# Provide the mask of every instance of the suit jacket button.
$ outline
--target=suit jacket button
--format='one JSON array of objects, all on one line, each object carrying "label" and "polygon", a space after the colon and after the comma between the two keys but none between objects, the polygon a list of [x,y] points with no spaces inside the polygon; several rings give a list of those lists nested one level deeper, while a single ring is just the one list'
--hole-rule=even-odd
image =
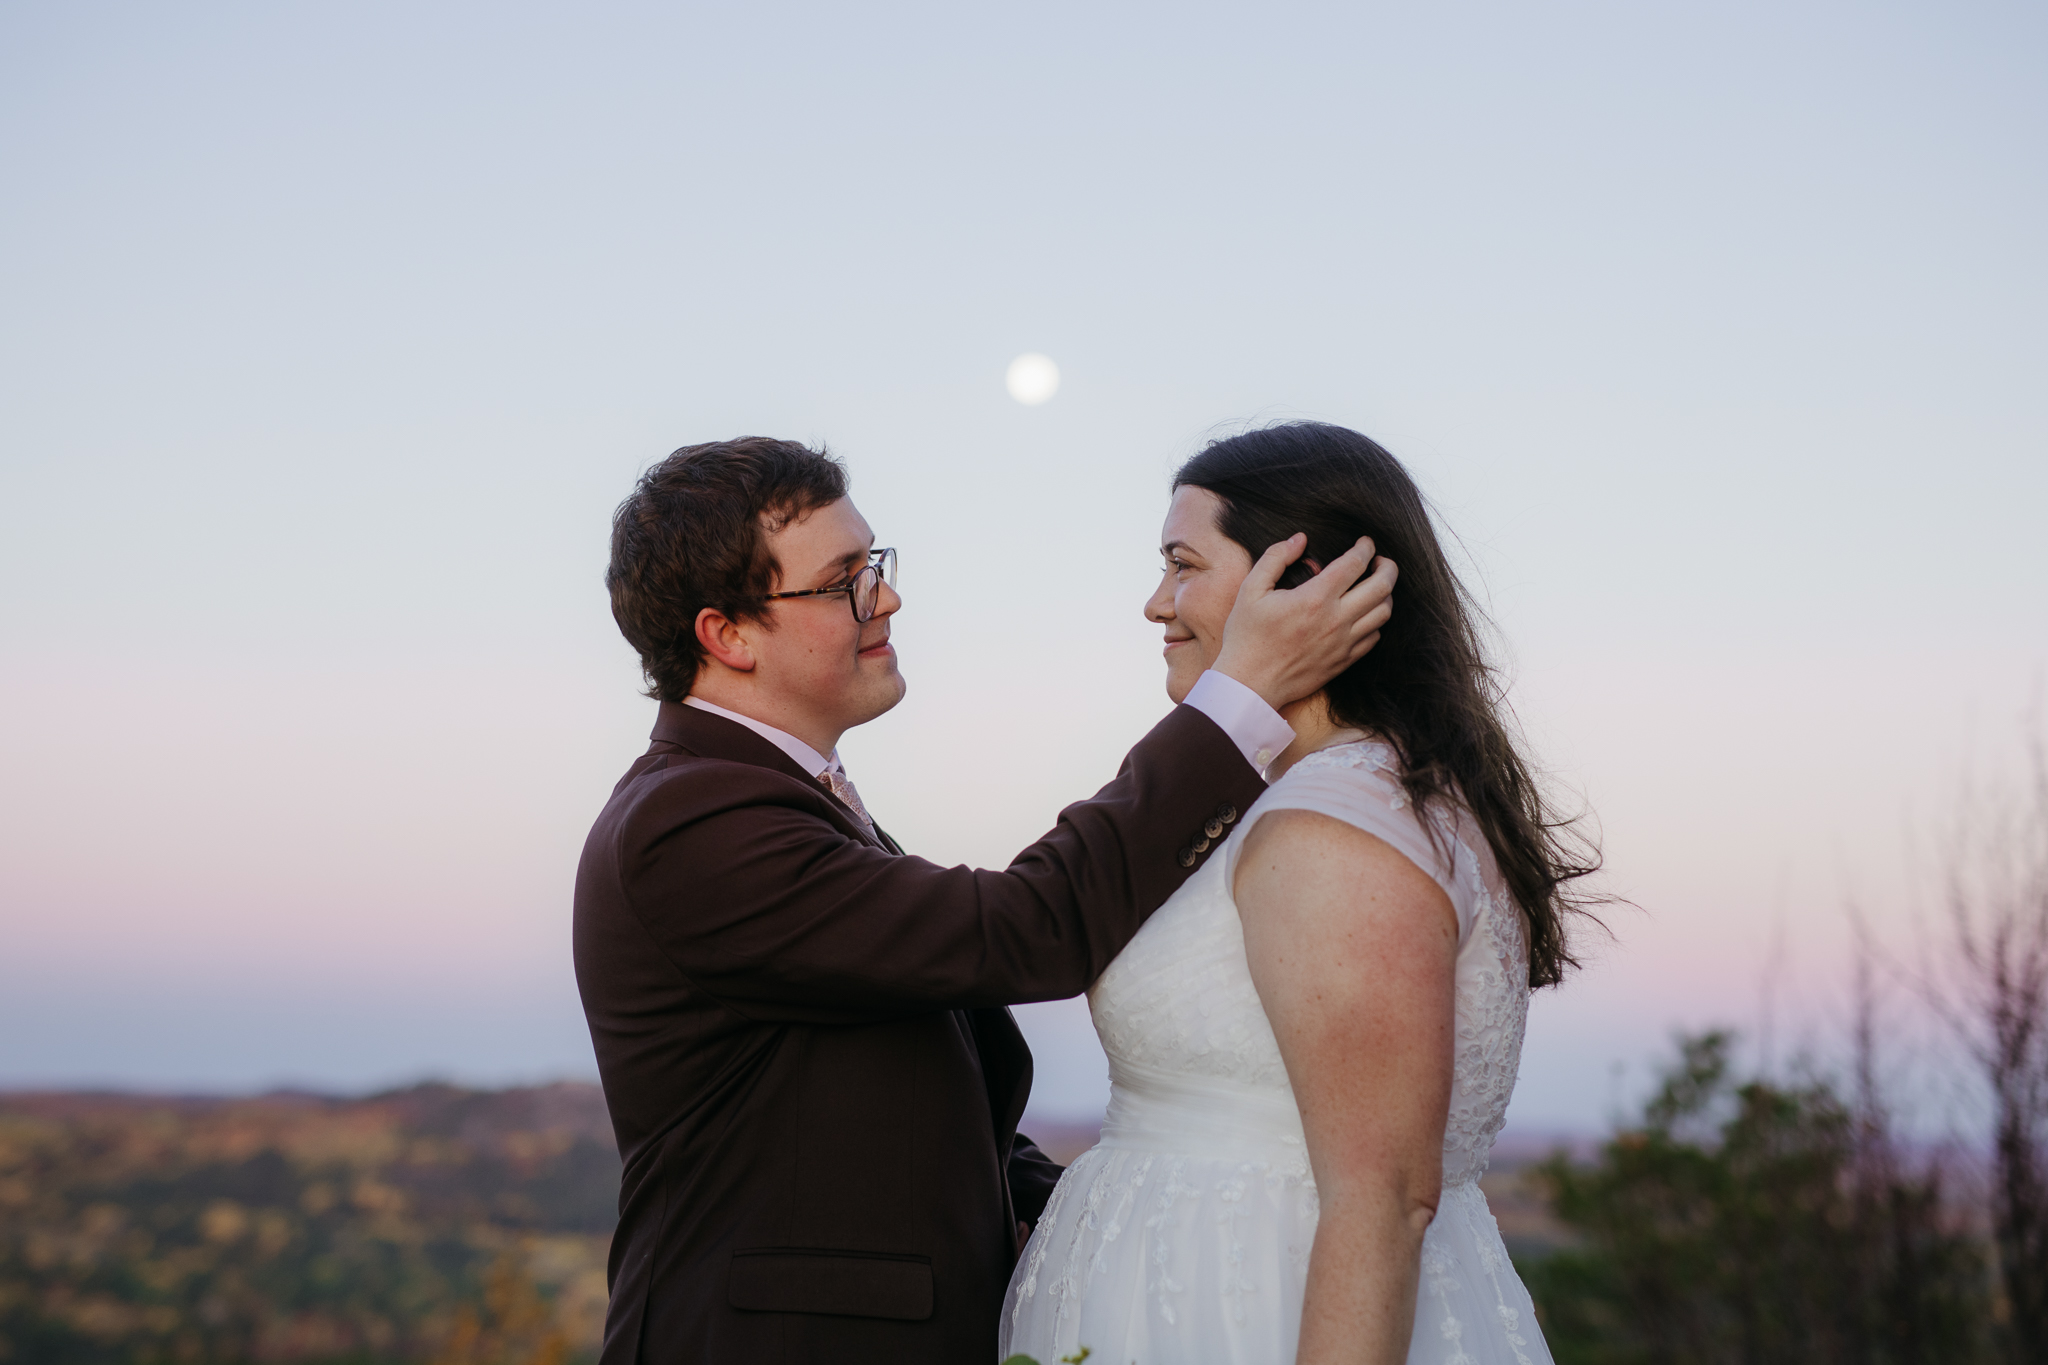
[{"label": "suit jacket button", "polygon": [[1210,840],[1204,837],[1196,840],[1190,846],[1191,851],[1197,855],[1206,853],[1210,846]]},{"label": "suit jacket button", "polygon": [[1226,824],[1233,823],[1238,816],[1236,808],[1227,802],[1218,807],[1215,818]]},{"label": "suit jacket button", "polygon": [[1204,833],[1209,839],[1214,839],[1220,836],[1225,826],[1219,817],[1208,822],[1204,827]]},{"label": "suit jacket button", "polygon": [[1192,867],[1196,859],[1195,850],[1191,847],[1185,847],[1176,854],[1176,859],[1179,865],[1184,868]]}]

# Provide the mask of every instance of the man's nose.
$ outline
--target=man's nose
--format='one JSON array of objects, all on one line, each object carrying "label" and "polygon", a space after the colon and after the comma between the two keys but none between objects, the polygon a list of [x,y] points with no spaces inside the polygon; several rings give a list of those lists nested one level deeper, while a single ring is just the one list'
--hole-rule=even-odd
[{"label": "man's nose", "polygon": [[902,599],[892,585],[885,582],[879,586],[875,618],[891,615],[902,606]]}]

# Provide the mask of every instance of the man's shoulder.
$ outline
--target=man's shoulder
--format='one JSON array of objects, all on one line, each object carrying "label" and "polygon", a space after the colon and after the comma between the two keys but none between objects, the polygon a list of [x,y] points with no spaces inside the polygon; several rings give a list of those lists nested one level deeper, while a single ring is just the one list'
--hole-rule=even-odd
[{"label": "man's shoulder", "polygon": [[793,777],[758,764],[676,750],[652,752],[637,760],[617,786],[600,822],[633,827],[650,821],[670,826],[752,806],[788,807],[816,805],[821,796]]},{"label": "man's shoulder", "polygon": [[593,877],[592,885],[610,885],[644,864],[648,855],[663,846],[674,848],[677,836],[686,836],[693,826],[745,807],[789,803],[794,795],[776,792],[777,785],[793,787],[789,780],[756,765],[658,749],[639,758],[618,783],[589,830],[580,859],[579,887]]}]

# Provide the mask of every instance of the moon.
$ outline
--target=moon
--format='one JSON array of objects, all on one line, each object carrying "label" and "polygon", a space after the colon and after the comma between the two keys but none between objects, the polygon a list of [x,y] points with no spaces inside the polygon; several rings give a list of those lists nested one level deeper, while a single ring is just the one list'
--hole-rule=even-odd
[{"label": "moon", "polygon": [[1006,386],[1011,397],[1019,403],[1029,406],[1041,405],[1051,399],[1057,392],[1060,380],[1059,368],[1049,357],[1038,353],[1026,353],[1015,357],[1006,371]]}]

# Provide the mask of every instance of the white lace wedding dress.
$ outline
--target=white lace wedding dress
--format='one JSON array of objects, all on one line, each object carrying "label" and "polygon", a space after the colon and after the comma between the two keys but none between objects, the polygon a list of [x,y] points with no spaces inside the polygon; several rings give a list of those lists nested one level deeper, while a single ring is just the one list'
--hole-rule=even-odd
[{"label": "white lace wedding dress", "polygon": [[1100,1365],[1283,1365],[1294,1360],[1317,1202],[1299,1115],[1276,1041],[1250,976],[1230,879],[1245,833],[1263,814],[1282,809],[1318,810],[1367,830],[1406,855],[1444,887],[1458,916],[1455,1075],[1444,1143],[1442,1201],[1424,1239],[1410,1365],[1534,1365],[1551,1359],[1478,1184],[1516,1080],[1528,1000],[1526,943],[1522,917],[1501,887],[1489,849],[1467,816],[1445,825],[1449,861],[1433,846],[1396,777],[1392,750],[1373,741],[1329,748],[1301,760],[1248,811],[1223,848],[1156,913],[1089,991],[1092,1014],[1110,1063],[1112,1092],[1101,1141],[1066,1170],[1014,1271],[1002,1314],[1000,1358],[1023,1352],[1048,1365],[1086,1345]]}]

